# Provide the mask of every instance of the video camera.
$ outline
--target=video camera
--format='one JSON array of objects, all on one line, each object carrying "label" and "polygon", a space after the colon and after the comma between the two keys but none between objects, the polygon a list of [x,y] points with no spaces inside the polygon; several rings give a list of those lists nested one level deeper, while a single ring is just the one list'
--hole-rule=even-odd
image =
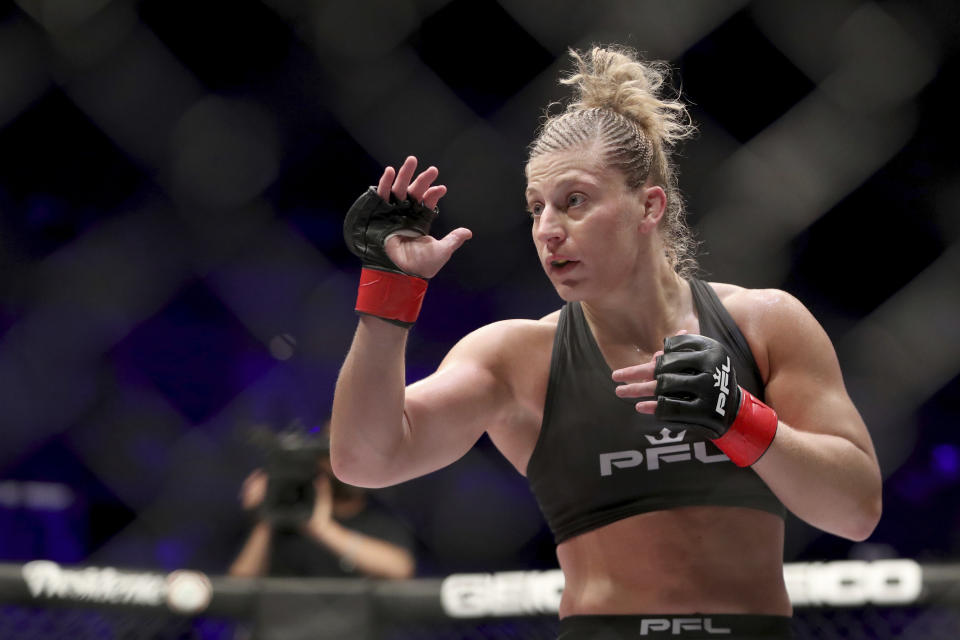
[{"label": "video camera", "polygon": [[280,529],[292,529],[308,521],[312,514],[316,497],[315,480],[320,472],[319,460],[329,453],[329,439],[323,434],[310,432],[297,420],[277,433],[266,428],[254,431],[254,441],[266,454],[265,469],[268,477],[266,495],[260,509],[263,517]]}]

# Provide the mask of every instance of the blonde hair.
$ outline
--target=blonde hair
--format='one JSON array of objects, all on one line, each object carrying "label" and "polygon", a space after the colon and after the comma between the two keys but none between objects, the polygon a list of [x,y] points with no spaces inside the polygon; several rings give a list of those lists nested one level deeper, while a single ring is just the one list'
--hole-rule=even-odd
[{"label": "blonde hair", "polygon": [[677,143],[692,136],[697,131],[691,121],[685,104],[677,98],[666,98],[662,93],[671,70],[666,62],[642,61],[633,50],[623,47],[594,47],[586,54],[570,49],[575,66],[574,71],[559,81],[574,88],[575,94],[563,113],[547,117],[529,148],[528,162],[539,155],[597,143],[606,165],[622,172],[628,188],[637,189],[650,182],[663,188],[667,196],[666,210],[660,226],[668,258],[676,272],[685,277],[691,277],[697,269],[694,240],[687,224],[684,203],[678,187],[671,152]]}]

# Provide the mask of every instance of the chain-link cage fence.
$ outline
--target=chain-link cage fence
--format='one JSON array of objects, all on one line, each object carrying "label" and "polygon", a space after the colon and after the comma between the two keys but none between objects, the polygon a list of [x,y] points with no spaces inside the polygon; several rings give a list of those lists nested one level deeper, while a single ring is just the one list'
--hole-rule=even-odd
[{"label": "chain-link cage fence", "polygon": [[[335,380],[357,325],[353,307],[359,265],[342,241],[342,214],[379,171],[411,154],[438,166],[448,187],[437,228],[467,226],[476,234],[435,279],[406,357],[411,381],[431,373],[454,342],[487,321],[545,316],[559,305],[534,253],[522,200],[525,150],[546,105],[566,95],[556,81],[570,63],[566,48],[618,42],[670,63],[702,133],[677,158],[681,187],[703,248],[703,274],[714,280],[787,290],[810,307],[833,341],[852,397],[869,427],[886,480],[883,519],[871,541],[916,557],[953,557],[960,549],[960,454],[955,431],[960,365],[956,318],[960,312],[960,190],[952,96],[960,71],[959,3],[945,0],[691,1],[357,0],[351,2],[118,0],[16,1],[0,7],[0,431],[0,559],[11,563],[42,556],[66,562],[227,567],[236,530],[248,524],[239,513],[236,492],[253,463],[236,425],[325,420]],[[388,504],[411,522],[432,575],[464,567],[543,566],[555,548],[525,481],[495,450],[480,446],[437,476],[390,489]],[[788,518],[785,557],[847,557],[847,548],[810,549],[817,531]],[[525,634],[540,618],[489,623]],[[174,616],[175,634],[197,632]],[[898,375],[890,362],[909,363],[909,375]]]}]

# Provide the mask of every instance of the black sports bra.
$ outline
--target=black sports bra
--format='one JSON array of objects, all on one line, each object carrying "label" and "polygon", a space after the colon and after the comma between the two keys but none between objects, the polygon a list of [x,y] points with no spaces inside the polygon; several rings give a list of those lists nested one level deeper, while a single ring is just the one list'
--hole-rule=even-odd
[{"label": "black sports bra", "polygon": [[[611,372],[596,342],[579,303],[573,301],[562,309],[555,337],[541,431],[527,467],[527,479],[558,544],[571,537],[639,513],[692,505],[742,506],[763,510],[785,517],[786,508],[752,469],[736,467],[712,442],[635,411],[635,401],[616,397]],[[729,350],[739,384],[763,400],[761,376],[745,338],[709,284],[693,279],[690,284],[702,334],[722,342]]]}]

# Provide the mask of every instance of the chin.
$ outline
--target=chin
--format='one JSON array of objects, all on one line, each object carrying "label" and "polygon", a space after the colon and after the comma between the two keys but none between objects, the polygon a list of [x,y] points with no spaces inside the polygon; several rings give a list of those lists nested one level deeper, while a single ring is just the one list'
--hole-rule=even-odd
[{"label": "chin", "polygon": [[560,298],[566,302],[582,301],[585,297],[578,287],[553,283],[556,292]]}]

